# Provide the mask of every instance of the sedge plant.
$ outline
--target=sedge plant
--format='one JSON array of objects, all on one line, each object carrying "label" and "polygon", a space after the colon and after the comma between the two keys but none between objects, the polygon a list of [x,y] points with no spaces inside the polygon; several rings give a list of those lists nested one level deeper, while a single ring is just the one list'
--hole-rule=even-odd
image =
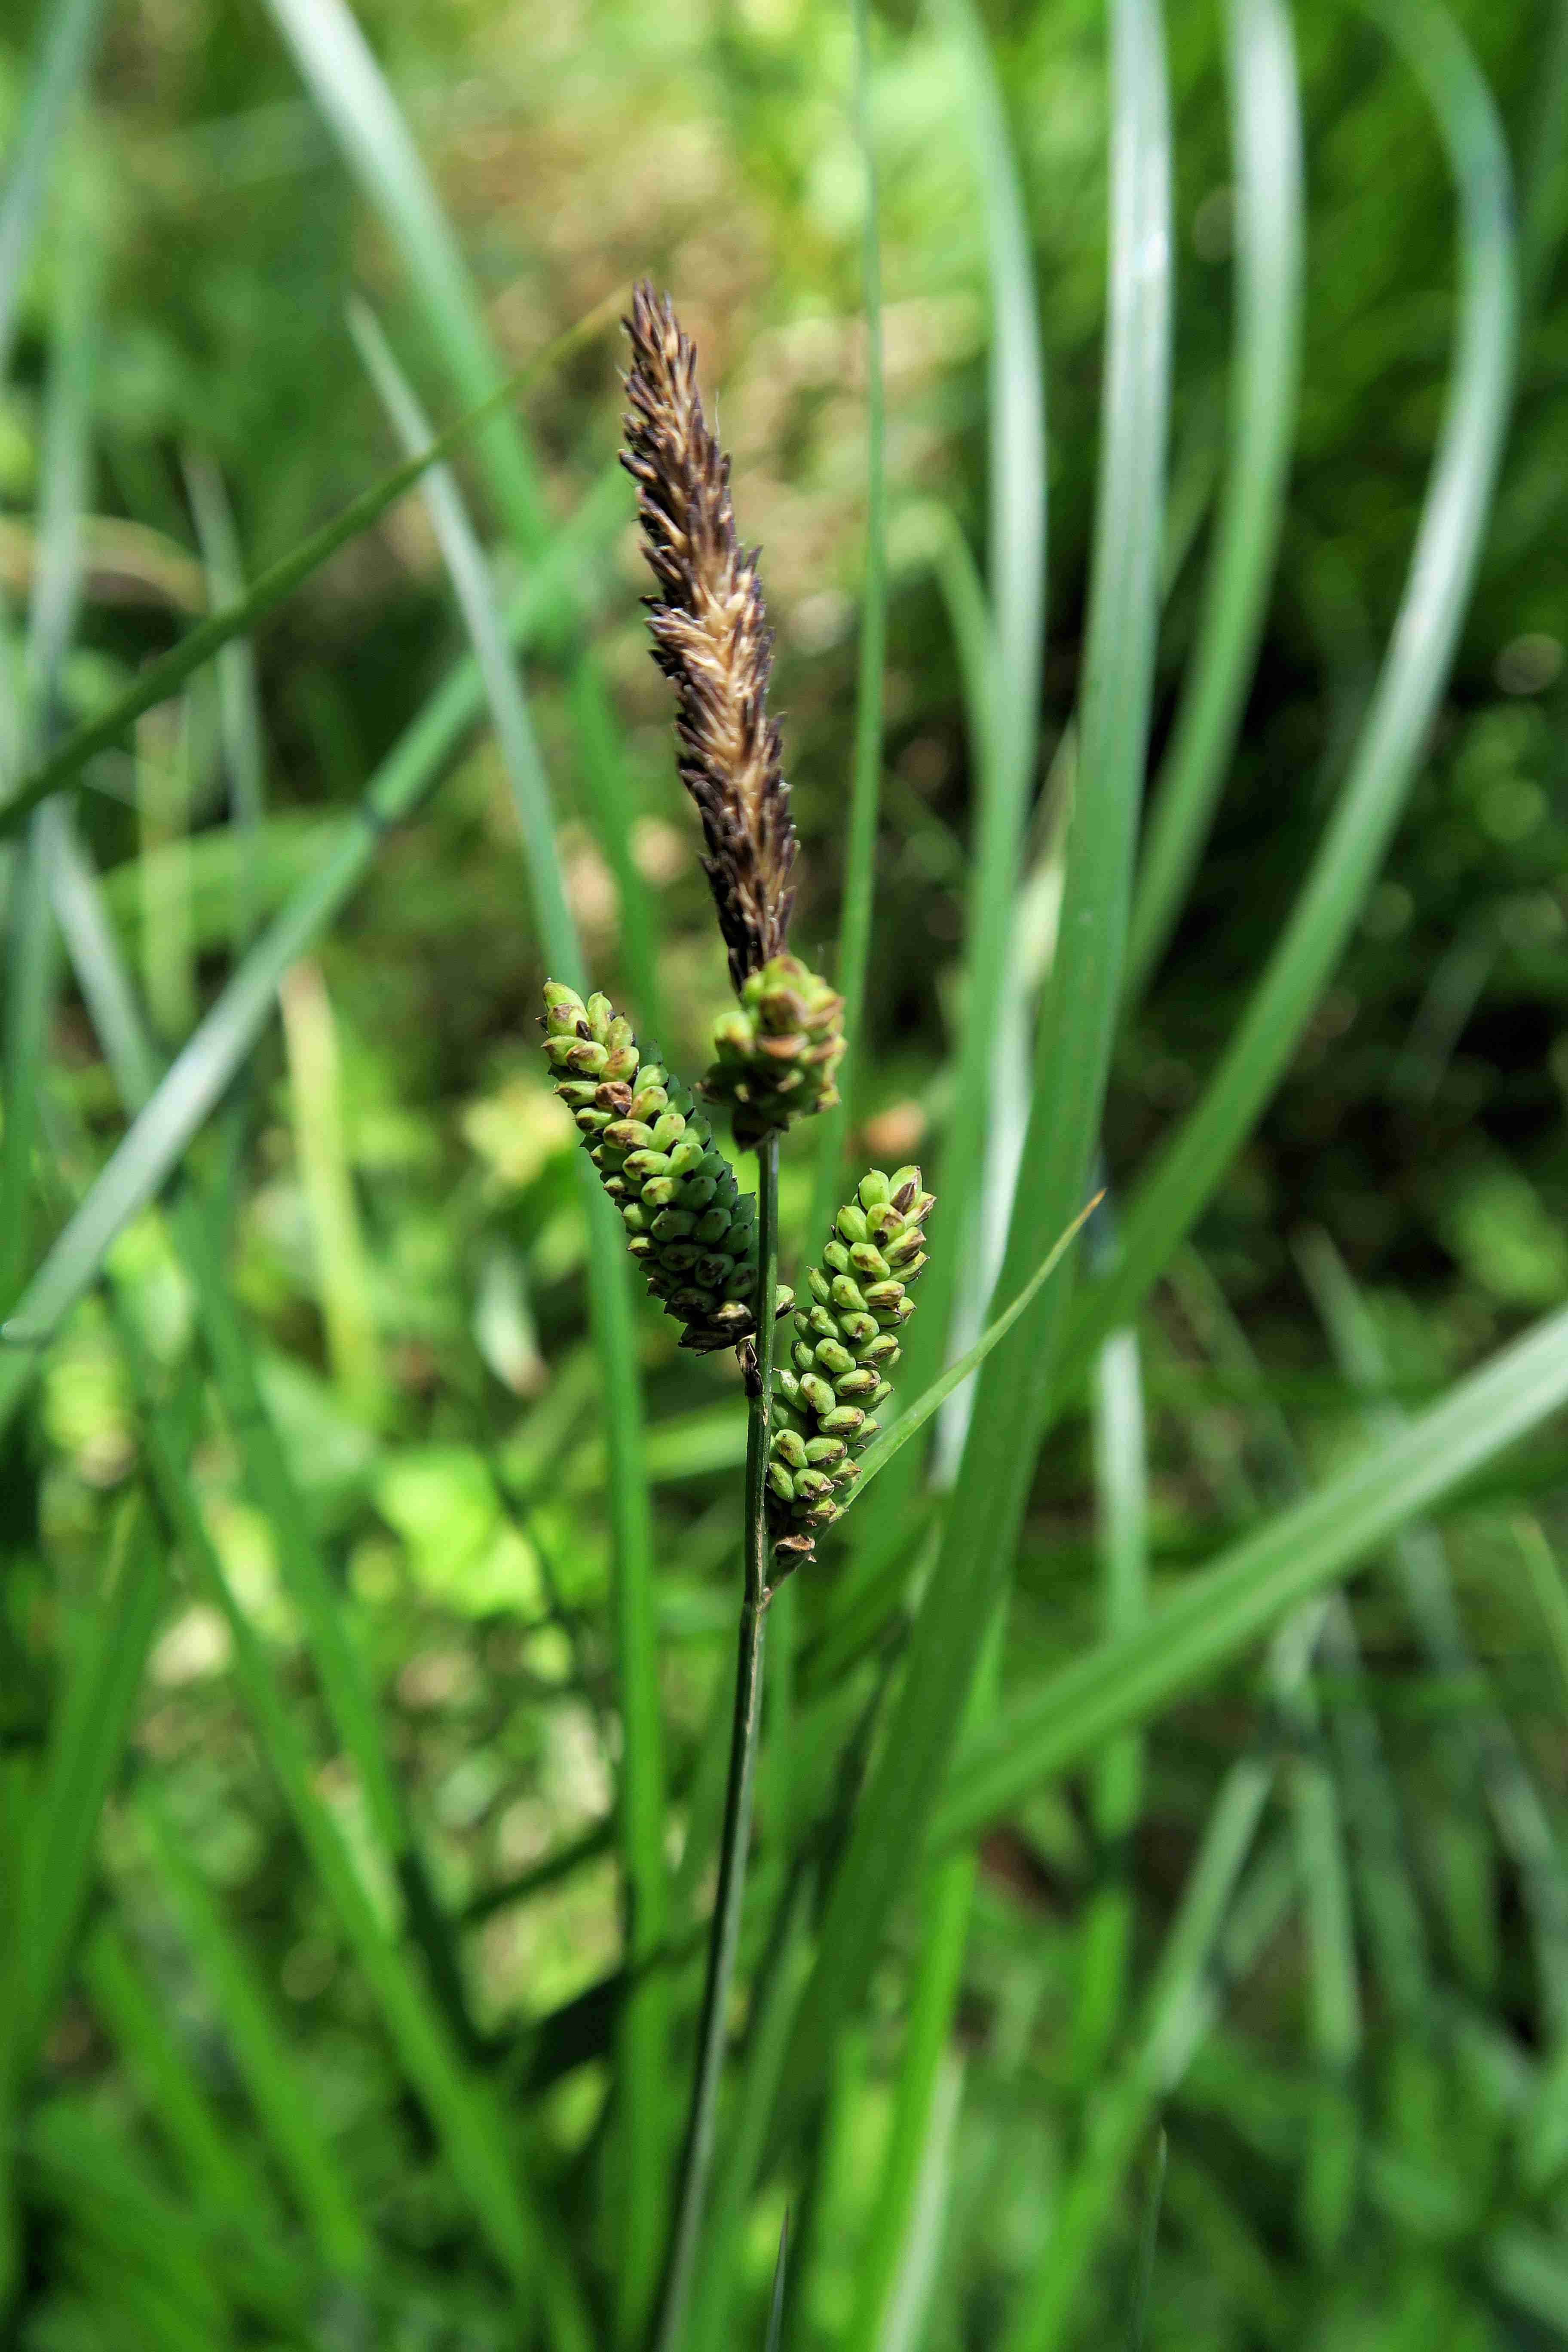
[{"label": "sedge plant", "polygon": [[[835,1074],[846,1050],[842,997],[786,948],[797,849],[778,727],[766,709],[773,649],[755,556],[737,540],[727,458],[703,416],[693,343],[646,281],[633,293],[624,463],[636,483],[643,543],[657,587],[648,602],[654,660],[676,688],[679,777],[702,818],[705,871],[739,1003],[716,1023],[713,1063],[696,1092],[727,1111],[736,1147],[756,1151],[757,1192],[746,1195],[698,1099],[604,996],[546,982],[545,1050],[560,1096],[626,1230],[628,1250],[691,1351],[737,1350],[749,1398],[734,1700],[718,1872],[688,2123],[654,2341],[659,2352],[682,2343],[711,2163],[729,1999],[738,1951],[761,1714],[766,1613],[784,1579],[815,1557],[816,1535],[839,1518],[853,1495],[900,1350],[897,1333],[915,1309],[909,1289],[925,1265],[924,1226],[934,1202],[916,1166],[868,1171],[837,1215],[801,1301],[778,1278],[778,1148],[790,1126],[837,1105]],[[787,1361],[777,1353],[776,1328],[795,1309]]]}]

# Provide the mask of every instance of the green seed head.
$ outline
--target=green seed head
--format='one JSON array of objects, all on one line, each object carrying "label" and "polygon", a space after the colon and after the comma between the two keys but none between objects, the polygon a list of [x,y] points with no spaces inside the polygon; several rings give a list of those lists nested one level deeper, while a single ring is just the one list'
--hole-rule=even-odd
[{"label": "green seed head", "polygon": [[[629,1024],[600,992],[584,999],[567,984],[550,980],[545,985],[544,1046],[558,1092],[566,1103],[607,1192],[623,1217],[632,1255],[642,1266],[650,1291],[683,1328],[681,1346],[702,1353],[737,1345],[755,1333],[756,1213],[754,1199],[741,1200],[732,1170],[688,1091],[672,1080],[658,1052],[642,1053]],[[793,1294],[781,1286],[775,1302],[781,1315],[793,1306]]]},{"label": "green seed head", "polygon": [[839,1100],[834,1078],[844,1050],[841,997],[797,959],[786,953],[776,955],[742,981],[739,1008],[722,1017],[715,1028],[715,1056],[703,1087],[712,1098],[729,1103],[736,1141],[747,1149],[801,1118],[832,1107]]},{"label": "green seed head", "polygon": [[910,1165],[889,1175],[872,1170],[837,1214],[820,1265],[808,1269],[805,1288],[811,1303],[797,1315],[790,1361],[779,1369],[773,1459],[778,1460],[778,1432],[804,1440],[804,1467],[789,1446],[791,1493],[788,1501],[771,1485],[770,1514],[776,1549],[794,1563],[809,1555],[816,1531],[832,1523],[849,1499],[860,1469],[856,1458],[878,1433],[874,1410],[892,1393],[887,1377],[900,1354],[896,1332],[914,1309],[907,1286],[925,1263],[922,1229],[933,1199],[921,1190],[919,1169]]}]

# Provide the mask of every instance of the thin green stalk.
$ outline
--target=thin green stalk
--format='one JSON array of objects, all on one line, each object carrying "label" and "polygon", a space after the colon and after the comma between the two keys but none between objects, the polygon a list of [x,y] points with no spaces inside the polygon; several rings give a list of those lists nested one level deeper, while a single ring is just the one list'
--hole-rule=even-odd
[{"label": "thin green stalk", "polygon": [[767,1137],[758,1154],[758,1269],[756,1367],[750,1396],[744,1507],[743,1574],[729,1771],[692,2095],[667,2268],[654,2339],[656,2352],[681,2352],[714,2146],[730,1996],[740,1937],[761,1706],[769,1586],[765,1482],[773,1373],[774,1304],[777,1278],[777,1137]]},{"label": "thin green stalk", "polygon": [[855,734],[836,980],[844,1002],[845,1054],[837,1076],[839,1103],[820,1117],[810,1228],[814,1238],[827,1228],[839,1196],[839,1160],[849,1118],[855,1067],[862,1049],[874,894],[876,844],[883,750],[888,583],[885,390],[878,189],[872,118],[869,0],[853,0],[856,126],[864,182],[863,294],[867,344],[867,509],[865,569],[862,590]]}]

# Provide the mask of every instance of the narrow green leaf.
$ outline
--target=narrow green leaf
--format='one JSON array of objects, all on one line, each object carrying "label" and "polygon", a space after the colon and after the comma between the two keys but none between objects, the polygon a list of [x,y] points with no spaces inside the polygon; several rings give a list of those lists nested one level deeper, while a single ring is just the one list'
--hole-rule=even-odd
[{"label": "narrow green leaf", "polygon": [[[1006,1219],[1016,1147],[1027,1113],[1027,1048],[1023,1040],[1023,980],[1015,943],[1015,901],[1036,764],[1044,645],[1047,518],[1045,380],[1030,228],[1000,83],[984,23],[973,0],[942,0],[958,91],[980,191],[991,320],[987,361],[988,580],[983,586],[956,520],[939,509],[934,519],[936,571],[958,649],[976,787],[952,1097],[936,1178],[946,1236],[925,1276],[924,1312],[909,1335],[907,1379],[925,1387],[948,1352],[960,1352],[980,1331]],[[900,1508],[917,1484],[919,1458],[911,1457],[879,1507]]]},{"label": "narrow green leaf", "polygon": [[188,2191],[197,2209],[223,2222],[241,2219],[258,2240],[278,2228],[277,2208],[264,2181],[238,2151],[178,2042],[168,2014],[115,1925],[105,1919],[94,1930],[81,1958],[83,1981],[105,2027],[119,2046],[180,2164]]},{"label": "narrow green leaf", "polygon": [[429,468],[458,450],[482,425],[514,402],[523,391],[602,329],[621,299],[617,290],[405,462],[391,469],[300,545],[259,574],[248,592],[189,631],[166,653],[139,670],[136,681],[97,718],[75,730],[52,753],[23,776],[0,806],[0,834],[11,829],[49,793],[76,780],[90,757],[116,742],[138,716],[172,697],[190,677],[235,639],[253,633],[257,625],[352,540],[360,535],[421,480]]},{"label": "narrow green leaf", "polygon": [[863,1053],[883,750],[888,592],[886,422],[878,180],[873,124],[870,0],[852,0],[855,50],[854,115],[863,183],[862,288],[867,344],[867,467],[865,562],[862,581],[855,731],[835,981],[844,1001],[843,1027],[846,1047],[837,1079],[839,1102],[819,1118],[810,1229],[814,1236],[828,1226],[840,1196],[840,1159],[848,1124],[858,1060]]},{"label": "narrow green leaf", "polygon": [[858,1501],[875,1477],[984,1361],[1026,1312],[1057,1268],[1102,1196],[1097,1192],[1073,1219],[1006,1309],[987,1328],[979,1339],[860,1455],[860,1475],[852,1499]]},{"label": "narrow green leaf", "polygon": [[242,1944],[232,1934],[155,1791],[143,1790],[140,1812],[150,1834],[153,1859],[202,1973],[275,2163],[312,2233],[321,2259],[328,2270],[348,2277],[364,2274],[371,2256],[366,2231],[341,2162],[327,2137],[307,2082]]},{"label": "narrow green leaf", "polygon": [[[608,1448],[607,1496],[615,1536],[615,1636],[622,1742],[618,1778],[620,1844],[632,1990],[623,2007],[617,2041],[625,2170],[617,2278],[619,2334],[626,2343],[641,2335],[657,2289],[668,2172],[664,2074],[670,1991],[665,1971],[645,1966],[668,1934],[669,1895],[664,1853],[664,1759],[653,1585],[651,1520],[643,1454],[643,1414],[625,1231],[584,1157],[578,1154],[575,1169],[590,1226],[590,1308],[604,1381],[604,1414]],[[549,785],[488,570],[453,478],[440,467],[426,481],[424,494],[479,667],[517,810],[536,924],[554,976],[583,988],[587,977],[557,853]],[[369,310],[356,305],[352,322],[357,345],[396,429],[406,443],[423,440],[426,422]]]},{"label": "narrow green leaf", "polygon": [[[1022,1288],[1047,1236],[1059,1234],[1082,1199],[1099,1128],[1118,1000],[1151,688],[1158,593],[1157,531],[1164,458],[1170,284],[1169,138],[1159,23],[1147,0],[1121,0],[1113,13],[1115,137],[1104,459],[1096,530],[1083,762],[1069,837],[1060,954],[1040,1027],[1034,1097],[1000,1289]],[[889,1915],[913,1864],[969,1698],[982,1644],[1005,1590],[1045,1408],[1065,1286],[1046,1286],[985,1363],[942,1543],[916,1619],[902,1689],[827,1899],[816,1970],[800,2011],[786,2074],[786,2112],[805,2105],[868,1979]]]},{"label": "narrow green leaf", "polygon": [[1290,18],[1282,0],[1228,0],[1226,43],[1237,232],[1237,328],[1227,465],[1196,640],[1186,668],[1170,746],[1155,785],[1129,936],[1127,994],[1135,999],[1164,950],[1196,864],[1235,750],[1263,626],[1283,520],[1299,383],[1303,283],[1304,215],[1300,105]]},{"label": "narrow green leaf", "polygon": [[1016,1801],[1032,1785],[1079,1760],[1115,1733],[1148,1718],[1237,1654],[1294,1605],[1346,1575],[1395,1530],[1459,1486],[1468,1475],[1568,1402],[1568,1309],[1542,1322],[1402,1430],[1186,1581],[1179,1594],[1152,1612],[1143,1629],[1096,1648],[1004,1706],[992,1727],[959,1760],[932,1830],[938,1844],[968,1836]]},{"label": "narrow green leaf", "polygon": [[770,2311],[764,2352],[781,2352],[787,2265],[789,2219],[787,2208],[781,2228],[770,2305]]},{"label": "narrow green leaf", "polygon": [[132,1499],[119,1517],[100,1595],[81,1631],[52,1724],[47,1766],[36,1805],[21,1915],[27,1920],[22,1998],[12,2025],[21,2060],[28,2063],[52,2018],[91,1880],[100,1812],[117,1776],[129,1738],[145,1664],[166,1591],[163,1560],[148,1513]]},{"label": "narrow green leaf", "polygon": [[1457,347],[1443,425],[1403,598],[1373,700],[1353,753],[1341,798],[1280,940],[1202,1100],[1140,1185],[1129,1210],[1117,1267],[1079,1300],[1059,1381],[1064,1391],[1081,1371],[1104,1332],[1130,1320],[1215,1192],[1289,1063],[1373,880],[1403,807],[1445,685],[1486,529],[1513,384],[1516,303],[1510,187],[1506,149],[1491,96],[1451,18],[1435,0],[1367,0],[1419,77],[1435,111],[1459,196],[1461,290]]},{"label": "narrow green leaf", "polygon": [[[484,299],[388,82],[351,8],[342,0],[269,0],[270,10],[361,190],[385,226],[405,267],[427,335],[459,402],[471,406],[491,395],[503,373],[485,316]],[[566,645],[568,714],[574,731],[579,772],[592,806],[597,837],[614,873],[620,903],[620,953],[645,1033],[658,1035],[663,1028],[663,992],[658,967],[657,912],[634,852],[634,803],[617,721],[590,648],[581,641],[581,613],[568,592],[556,634]],[[535,560],[546,553],[555,532],[535,459],[518,415],[506,409],[489,417],[475,448],[510,540]]]},{"label": "narrow green leaf", "polygon": [[8,375],[18,306],[47,192],[47,177],[71,100],[86,72],[100,18],[99,0],[59,0],[61,4],[39,16],[42,47],[17,124],[13,128],[10,166],[0,199],[0,382]]},{"label": "narrow green leaf", "polygon": [[[358,807],[344,821],[310,875],[258,940],[174,1061],[40,1267],[0,1337],[0,1428],[14,1415],[37,1368],[37,1352],[93,1280],[116,1234],[160,1189],[275,1013],[277,983],[289,965],[317,940],[362,881],[387,829],[407,819],[434,787],[485,707],[478,664],[459,665],[379,767]],[[598,543],[617,520],[624,502],[618,489],[588,503],[554,552],[507,610],[508,629],[523,639],[542,625],[554,609],[561,579],[583,545]]]}]

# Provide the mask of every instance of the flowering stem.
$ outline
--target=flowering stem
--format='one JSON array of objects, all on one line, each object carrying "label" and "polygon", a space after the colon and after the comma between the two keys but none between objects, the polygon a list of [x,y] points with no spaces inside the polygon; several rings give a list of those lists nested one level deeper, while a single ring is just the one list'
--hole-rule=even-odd
[{"label": "flowering stem", "polygon": [[768,1136],[759,1148],[756,1370],[751,1384],[744,1503],[743,1591],[740,1615],[731,1754],[694,2081],[672,2235],[654,2345],[657,2352],[680,2352],[714,2145],[729,1997],[739,1944],[761,1709],[766,1610],[769,1597],[765,1479],[772,1402],[777,1255],[777,1139]]}]

